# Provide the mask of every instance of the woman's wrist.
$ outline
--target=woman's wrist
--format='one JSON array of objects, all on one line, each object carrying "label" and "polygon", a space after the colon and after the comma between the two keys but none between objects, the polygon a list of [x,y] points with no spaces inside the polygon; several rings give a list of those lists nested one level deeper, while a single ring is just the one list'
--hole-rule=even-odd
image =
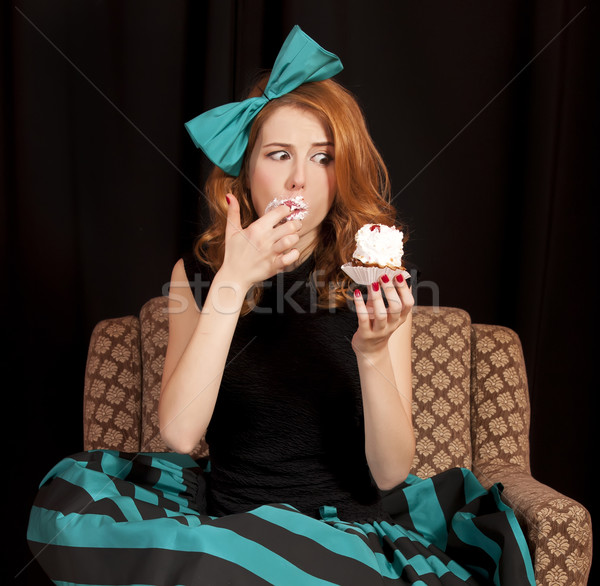
[{"label": "woman's wrist", "polygon": [[368,365],[375,366],[386,363],[389,359],[389,351],[387,342],[383,342],[375,348],[365,349],[359,348],[353,344],[353,349],[355,353],[359,366],[364,363]]},{"label": "woman's wrist", "polygon": [[209,293],[210,303],[213,309],[222,313],[234,313],[240,310],[244,302],[247,293],[251,285],[220,269],[216,274],[212,282]]},{"label": "woman's wrist", "polygon": [[244,277],[240,272],[225,265],[222,265],[215,275],[213,282],[218,282],[220,287],[228,287],[237,291],[240,291],[245,296],[253,284],[253,283]]}]

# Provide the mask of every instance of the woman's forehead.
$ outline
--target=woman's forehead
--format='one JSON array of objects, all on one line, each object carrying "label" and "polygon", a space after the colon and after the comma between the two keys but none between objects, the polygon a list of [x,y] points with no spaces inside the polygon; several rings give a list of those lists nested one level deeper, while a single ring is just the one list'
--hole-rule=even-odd
[{"label": "woman's forehead", "polygon": [[259,132],[259,140],[263,143],[268,143],[272,141],[276,141],[284,143],[299,140],[308,140],[312,142],[331,142],[332,138],[327,126],[321,121],[317,115],[308,109],[287,105],[276,108],[264,121]]}]

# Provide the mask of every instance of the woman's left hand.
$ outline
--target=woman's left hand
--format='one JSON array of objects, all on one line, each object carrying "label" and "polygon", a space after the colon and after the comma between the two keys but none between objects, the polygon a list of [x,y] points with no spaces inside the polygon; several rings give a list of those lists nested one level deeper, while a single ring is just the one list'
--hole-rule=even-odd
[{"label": "woman's left hand", "polygon": [[[386,274],[379,281],[370,285],[368,293],[368,300],[366,304],[360,291],[356,289],[354,293],[354,300],[358,321],[358,328],[352,339],[352,346],[355,352],[365,356],[376,353],[386,348],[390,337],[406,320],[414,304],[413,295],[404,278],[400,275],[390,280]],[[384,294],[388,304],[387,308],[384,302]]]}]

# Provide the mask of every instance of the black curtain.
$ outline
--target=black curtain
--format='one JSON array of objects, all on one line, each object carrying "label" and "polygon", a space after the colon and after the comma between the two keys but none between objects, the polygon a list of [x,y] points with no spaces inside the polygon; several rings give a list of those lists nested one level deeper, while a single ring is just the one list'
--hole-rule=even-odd
[{"label": "black curtain", "polygon": [[409,230],[408,257],[422,271],[415,291],[418,303],[461,307],[469,311],[474,322],[503,324],[520,334],[527,363],[532,406],[532,468],[535,477],[593,509],[591,467],[593,449],[592,412],[598,319],[594,284],[599,155],[598,8],[582,0],[411,3],[394,1],[236,0],[187,1],[127,0],[68,1],[19,0],[1,4],[1,130],[0,157],[2,272],[4,425],[12,458],[4,474],[10,487],[11,554],[9,571],[17,584],[47,584],[25,545],[26,518],[39,481],[55,461],[82,448],[82,387],[87,347],[93,326],[102,319],[136,313],[147,299],[164,293],[173,264],[192,242],[205,217],[202,183],[209,166],[186,134],[182,123],[204,110],[239,98],[257,69],[271,66],[282,41],[295,23],[341,58],[346,68],[337,78],[356,94],[368,118],[370,130],[390,169],[396,204]]}]

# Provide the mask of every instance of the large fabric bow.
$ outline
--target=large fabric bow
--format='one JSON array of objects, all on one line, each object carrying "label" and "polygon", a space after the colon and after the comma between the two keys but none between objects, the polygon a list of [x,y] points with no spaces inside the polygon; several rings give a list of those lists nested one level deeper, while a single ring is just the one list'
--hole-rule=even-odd
[{"label": "large fabric bow", "polygon": [[263,95],[224,105],[208,111],[187,122],[185,126],[196,146],[202,149],[210,160],[228,174],[238,177],[248,141],[249,132],[254,119],[261,109],[271,100],[290,92],[306,82],[319,81],[333,77],[343,69],[342,63],[336,55],[322,48],[296,25],[285,40],[276,59]]}]

